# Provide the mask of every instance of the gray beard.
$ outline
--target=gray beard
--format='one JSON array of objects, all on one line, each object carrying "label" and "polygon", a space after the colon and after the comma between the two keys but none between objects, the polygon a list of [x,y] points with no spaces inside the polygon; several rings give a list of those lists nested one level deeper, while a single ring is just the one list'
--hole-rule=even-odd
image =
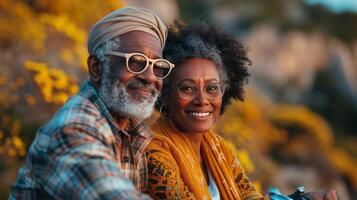
[{"label": "gray beard", "polygon": [[104,75],[100,85],[99,91],[99,95],[106,105],[111,113],[118,116],[122,116],[130,118],[141,119],[145,119],[151,116],[154,108],[154,105],[160,92],[155,92],[155,95],[150,99],[145,99],[141,102],[137,102],[131,98],[131,94],[127,92],[127,84],[121,83],[118,80],[112,81],[108,76]]}]

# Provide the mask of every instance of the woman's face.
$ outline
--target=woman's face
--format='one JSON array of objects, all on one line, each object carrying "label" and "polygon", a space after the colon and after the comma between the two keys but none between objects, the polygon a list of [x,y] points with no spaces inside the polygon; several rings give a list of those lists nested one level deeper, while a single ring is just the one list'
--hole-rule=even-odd
[{"label": "woman's face", "polygon": [[215,88],[220,81],[218,71],[216,65],[210,60],[202,58],[191,58],[193,59],[188,59],[176,66],[172,79],[170,82],[170,91],[168,96],[164,98],[164,103],[168,104],[169,114],[170,118],[179,130],[183,132],[194,133],[200,133],[208,131],[219,117],[221,108],[222,96],[217,97],[213,100],[208,98],[207,96],[212,96],[218,88]]}]

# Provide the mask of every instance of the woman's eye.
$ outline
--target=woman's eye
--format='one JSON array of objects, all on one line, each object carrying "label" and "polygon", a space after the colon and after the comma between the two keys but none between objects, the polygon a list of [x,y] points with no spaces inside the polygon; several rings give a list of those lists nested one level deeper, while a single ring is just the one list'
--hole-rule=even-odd
[{"label": "woman's eye", "polygon": [[212,93],[213,92],[217,92],[218,90],[218,86],[216,85],[207,85],[206,90],[208,92]]},{"label": "woman's eye", "polygon": [[195,92],[195,88],[192,86],[181,86],[180,89],[182,92],[189,93],[194,93]]}]

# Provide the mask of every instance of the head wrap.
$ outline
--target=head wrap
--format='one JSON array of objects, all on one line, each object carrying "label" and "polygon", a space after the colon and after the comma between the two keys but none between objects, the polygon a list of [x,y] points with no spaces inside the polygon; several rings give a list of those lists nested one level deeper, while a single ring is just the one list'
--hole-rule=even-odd
[{"label": "head wrap", "polygon": [[167,35],[167,29],[165,25],[162,21],[156,14],[151,11],[147,9],[141,8],[127,7],[112,12],[94,24],[89,35],[88,42],[88,51],[90,55],[94,55],[96,49],[109,40],[123,34],[133,31],[142,31],[150,34],[156,37],[160,40],[163,49]]}]

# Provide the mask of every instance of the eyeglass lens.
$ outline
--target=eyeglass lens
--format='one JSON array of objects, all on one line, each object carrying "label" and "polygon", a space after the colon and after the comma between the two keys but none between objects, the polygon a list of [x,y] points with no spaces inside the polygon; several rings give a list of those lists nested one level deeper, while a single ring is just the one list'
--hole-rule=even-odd
[{"label": "eyeglass lens", "polygon": [[[224,91],[224,87],[219,83],[209,83],[204,86],[204,93],[206,96],[208,98],[213,100],[219,98],[223,96]],[[179,84],[178,86],[179,96],[185,99],[191,99],[197,96],[198,87],[196,85],[190,84]]]},{"label": "eyeglass lens", "polygon": [[[128,59],[128,66],[131,71],[140,73],[141,72],[145,69],[149,62],[145,56],[138,54],[137,54],[130,56]],[[170,71],[170,65],[167,61],[163,60],[158,60],[154,62],[153,67],[153,72],[156,77],[161,78],[165,77]]]}]

